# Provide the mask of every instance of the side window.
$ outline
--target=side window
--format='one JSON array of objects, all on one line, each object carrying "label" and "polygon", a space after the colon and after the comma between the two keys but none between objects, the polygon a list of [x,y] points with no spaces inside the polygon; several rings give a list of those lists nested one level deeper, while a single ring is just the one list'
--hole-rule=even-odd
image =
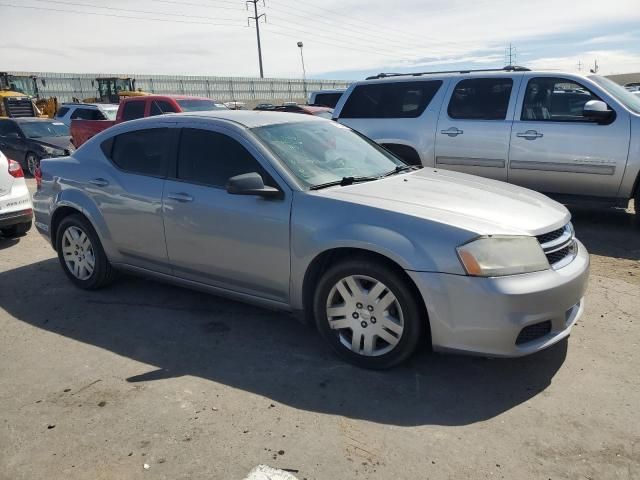
[{"label": "side window", "polygon": [[592,121],[583,116],[583,107],[590,100],[601,100],[586,88],[578,83],[567,79],[551,77],[539,77],[529,80],[525,94],[522,112],[520,120],[531,121],[581,122]]},{"label": "side window", "polygon": [[9,120],[0,120],[0,136],[7,136],[11,134],[15,134],[20,132],[18,128],[14,123],[13,121]]},{"label": "side window", "polygon": [[508,108],[513,82],[511,78],[476,78],[459,81],[454,90],[448,108],[448,114],[451,119],[485,120],[505,120]]},{"label": "side window", "polygon": [[145,108],[145,100],[141,100],[137,101],[132,101],[125,103],[123,111],[123,121],[126,121],[145,117],[144,116]]},{"label": "side window", "polygon": [[101,113],[98,109],[84,108],[77,108],[72,114],[70,118],[72,119],[91,120],[100,120],[105,119]]},{"label": "side window", "polygon": [[152,129],[140,130],[124,133],[114,137],[112,145],[107,141],[102,145],[103,152],[121,169],[127,172],[151,176],[162,177],[166,176],[169,163],[175,153],[177,129],[154,128]]},{"label": "side window", "polygon": [[433,98],[443,83],[439,80],[425,81],[397,82],[364,84],[355,87],[346,102],[340,114],[340,118],[415,118],[421,115]]},{"label": "side window", "polygon": [[257,172],[262,176],[266,185],[274,186],[274,182],[259,163],[240,143],[226,135],[220,133],[204,130],[185,128],[182,133],[178,158],[178,166],[177,177],[183,180],[218,187],[225,187],[229,179],[234,176],[246,173]]},{"label": "side window", "polygon": [[319,105],[326,106],[330,108],[335,108],[343,93],[318,93],[315,98],[314,104]]},{"label": "side window", "polygon": [[153,116],[165,114],[170,113],[176,113],[176,111],[172,105],[168,102],[160,100],[155,102],[155,100],[151,102],[150,111],[150,115]]},{"label": "side window", "polygon": [[60,107],[57,112],[56,115],[57,119],[58,118],[65,116],[68,113],[69,109],[69,107]]}]

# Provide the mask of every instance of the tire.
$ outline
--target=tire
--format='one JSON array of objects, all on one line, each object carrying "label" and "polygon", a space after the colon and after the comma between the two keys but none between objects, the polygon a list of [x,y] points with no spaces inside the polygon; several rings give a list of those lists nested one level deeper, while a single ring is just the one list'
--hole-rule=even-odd
[{"label": "tire", "polygon": [[88,290],[98,289],[111,283],[115,277],[116,272],[109,262],[96,232],[88,220],[82,214],[74,214],[64,218],[58,226],[56,236],[56,248],[60,263],[66,275],[77,287]]},{"label": "tire", "polygon": [[2,235],[8,238],[12,238],[24,236],[30,230],[32,226],[32,221],[23,223],[17,224],[10,227],[4,228],[1,231]]},{"label": "tire", "polygon": [[[314,298],[314,315],[318,330],[340,357],[357,366],[370,369],[386,369],[402,363],[413,354],[422,338],[426,321],[412,287],[402,275],[383,264],[366,259],[353,259],[335,265],[327,270],[318,282]],[[336,315],[330,319],[330,313]]]},{"label": "tire", "polygon": [[25,157],[25,172],[28,172],[31,177],[35,177],[35,172],[36,168],[40,166],[40,160],[37,155],[32,152],[28,152]]}]

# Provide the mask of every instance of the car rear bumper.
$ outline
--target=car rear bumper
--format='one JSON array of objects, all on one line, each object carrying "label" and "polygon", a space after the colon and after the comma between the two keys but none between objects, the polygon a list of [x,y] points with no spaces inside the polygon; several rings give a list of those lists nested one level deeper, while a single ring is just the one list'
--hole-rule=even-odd
[{"label": "car rear bumper", "polygon": [[568,336],[572,327],[584,311],[584,296],[587,286],[589,267],[589,256],[585,247],[578,241],[578,253],[574,260],[562,269],[501,277],[484,278],[437,273],[417,272],[408,272],[422,293],[428,312],[434,350],[493,356],[515,357],[530,354],[548,347]]},{"label": "car rear bumper", "polygon": [[31,222],[33,218],[33,213],[32,209],[23,210],[6,213],[0,213],[0,228],[5,228],[10,227],[14,225]]}]

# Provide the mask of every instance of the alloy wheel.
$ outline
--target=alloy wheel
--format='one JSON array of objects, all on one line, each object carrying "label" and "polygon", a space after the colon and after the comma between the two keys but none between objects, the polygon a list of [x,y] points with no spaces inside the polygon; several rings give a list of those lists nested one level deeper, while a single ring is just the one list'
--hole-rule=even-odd
[{"label": "alloy wheel", "polygon": [[95,254],[89,237],[82,229],[77,226],[69,226],[64,232],[62,240],[62,250],[65,263],[70,273],[76,278],[80,280],[86,280],[91,277],[95,269]]}]

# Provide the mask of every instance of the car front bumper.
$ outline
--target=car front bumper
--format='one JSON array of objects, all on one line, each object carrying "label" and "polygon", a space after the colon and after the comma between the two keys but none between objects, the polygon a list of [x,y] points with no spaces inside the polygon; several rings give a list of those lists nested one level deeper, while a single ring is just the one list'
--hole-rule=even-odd
[{"label": "car front bumper", "polygon": [[[578,247],[577,255],[572,262],[561,269],[509,276],[485,278],[438,273],[408,271],[423,296],[428,312],[434,350],[493,356],[515,357],[530,354],[548,347],[568,336],[572,327],[584,311],[584,295],[587,287],[589,267],[589,255],[583,244],[577,241]],[[515,343],[523,329],[542,322],[551,328],[529,341]]]}]

